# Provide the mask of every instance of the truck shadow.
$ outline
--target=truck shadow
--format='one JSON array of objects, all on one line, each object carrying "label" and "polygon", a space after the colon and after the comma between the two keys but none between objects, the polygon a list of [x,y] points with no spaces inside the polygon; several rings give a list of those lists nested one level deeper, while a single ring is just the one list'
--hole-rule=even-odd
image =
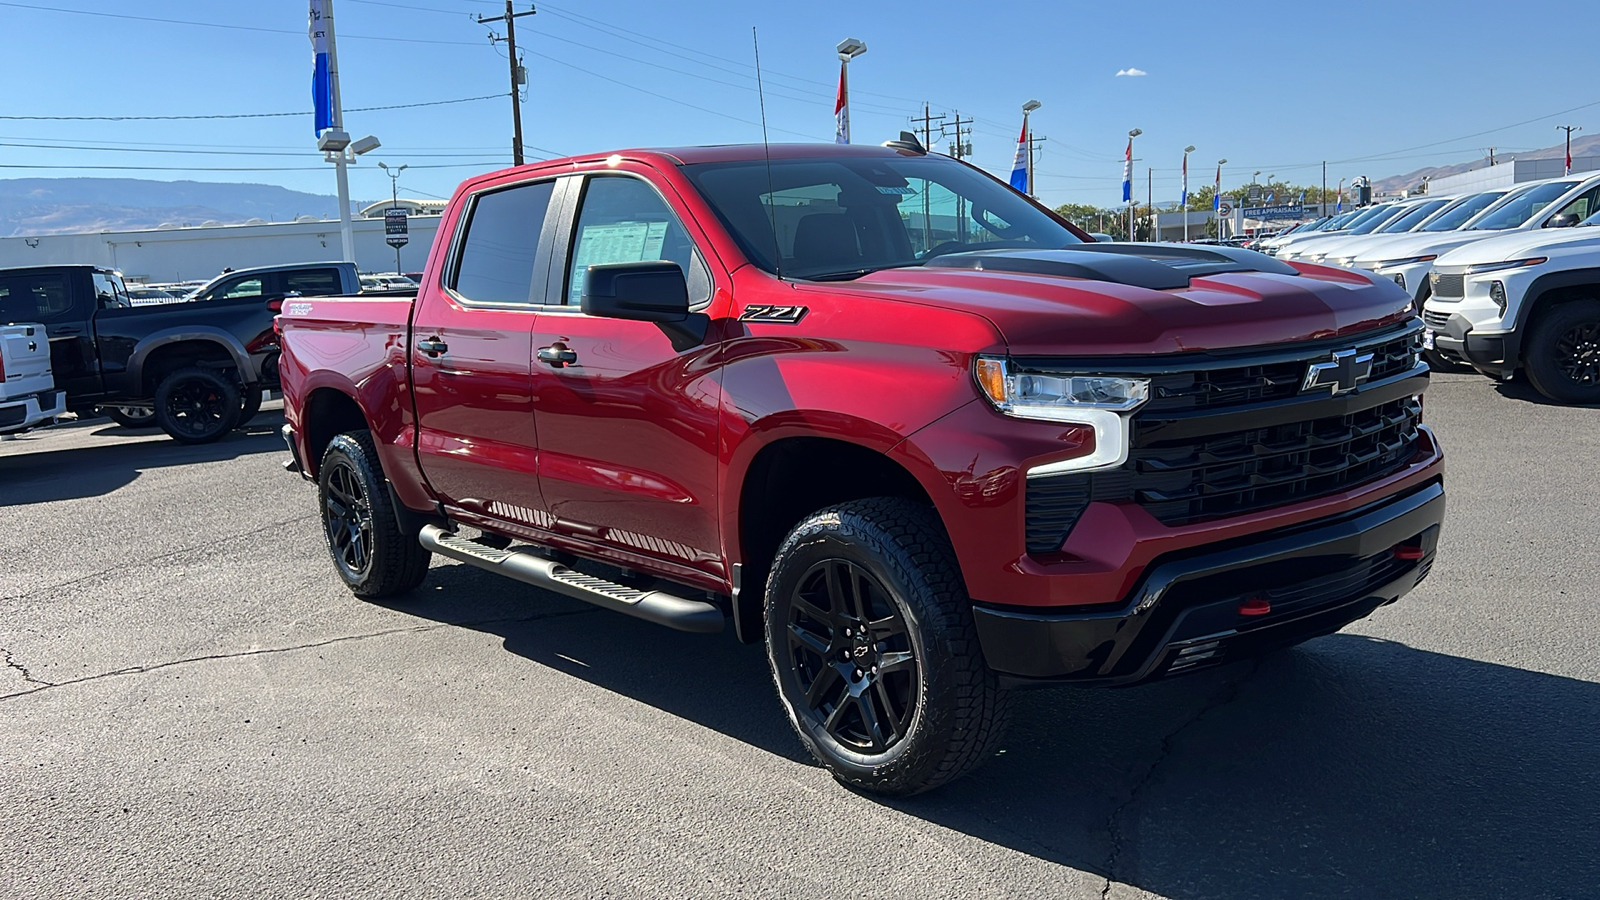
[{"label": "truck shadow", "polygon": [[[63,447],[56,439],[62,435],[54,429],[23,435],[19,441],[6,443],[0,456],[0,507],[83,498],[108,494],[132,482],[145,470],[218,461],[260,453],[287,452],[278,433],[283,421],[280,411],[263,411],[246,426],[214,444],[184,445],[155,430],[130,430],[105,420],[91,420],[62,429],[84,431],[90,442]],[[141,441],[112,441],[117,438],[142,437]]]},{"label": "truck shadow", "polygon": [[1600,409],[1600,404],[1578,404],[1564,403],[1549,399],[1537,391],[1527,380],[1525,376],[1519,376],[1518,380],[1495,383],[1495,391],[1503,397],[1538,405],[1560,407],[1570,407],[1582,409]]},{"label": "truck shadow", "polygon": [[[1015,851],[1175,898],[1594,896],[1600,874],[1600,684],[1415,649],[1396,643],[1341,633],[1252,663],[1126,691],[1063,690],[1017,693],[1015,725],[1001,752],[979,771],[943,790],[883,805]],[[763,652],[730,639],[677,633],[528,589],[464,566],[441,566],[421,593],[395,605],[398,610],[500,635],[506,650],[791,760],[808,761],[774,699]]]}]

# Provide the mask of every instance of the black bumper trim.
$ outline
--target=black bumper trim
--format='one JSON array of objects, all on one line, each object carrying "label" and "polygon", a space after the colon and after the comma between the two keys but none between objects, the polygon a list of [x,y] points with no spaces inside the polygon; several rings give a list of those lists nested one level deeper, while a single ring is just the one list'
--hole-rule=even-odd
[{"label": "black bumper trim", "polygon": [[[1154,562],[1130,597],[1113,609],[1057,614],[975,604],[974,615],[982,649],[991,668],[1011,685],[1051,682],[1134,684],[1218,662],[1332,632],[1405,594],[1423,578],[1433,563],[1445,505],[1442,483],[1436,480],[1407,495],[1271,536]],[[1305,599],[1273,602],[1280,611],[1258,618],[1239,615],[1239,604],[1250,597],[1275,595]],[[1403,544],[1421,549],[1421,559],[1403,560],[1390,552]],[[1213,643],[1215,652],[1200,654]]]},{"label": "black bumper trim", "polygon": [[304,466],[299,454],[298,444],[293,427],[285,423],[280,430],[280,435],[286,444],[290,453],[290,459],[283,461],[283,468],[288,472],[301,475],[304,480],[311,480],[311,476]]},{"label": "black bumper trim", "polygon": [[1459,314],[1450,314],[1444,329],[1436,331],[1434,341],[1437,348],[1456,355],[1483,374],[1499,379],[1507,378],[1516,370],[1519,346],[1516,332],[1490,334],[1476,334],[1469,320]]}]

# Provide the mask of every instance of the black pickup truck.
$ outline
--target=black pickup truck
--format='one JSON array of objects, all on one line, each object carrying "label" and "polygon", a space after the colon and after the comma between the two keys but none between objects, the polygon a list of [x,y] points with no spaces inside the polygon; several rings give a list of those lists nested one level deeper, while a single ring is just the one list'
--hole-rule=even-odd
[{"label": "black pickup truck", "polygon": [[354,263],[332,262],[261,267],[227,272],[199,291],[189,303],[133,307],[119,272],[85,264],[0,269],[0,323],[43,323],[48,334],[56,387],[66,393],[68,410],[85,412],[100,408],[124,425],[139,427],[154,423],[174,439],[187,443],[215,442],[256,414],[264,390],[277,390],[279,345],[272,321],[287,298],[357,292],[359,283]]}]

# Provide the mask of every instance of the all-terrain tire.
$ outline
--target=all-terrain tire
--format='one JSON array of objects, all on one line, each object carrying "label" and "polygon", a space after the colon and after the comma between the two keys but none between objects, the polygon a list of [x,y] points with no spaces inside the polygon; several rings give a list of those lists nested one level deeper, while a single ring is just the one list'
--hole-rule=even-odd
[{"label": "all-terrain tire", "polygon": [[143,430],[157,427],[153,408],[129,407],[101,407],[100,411],[122,427],[134,430]]},{"label": "all-terrain tire", "polygon": [[156,424],[171,437],[183,443],[202,444],[217,441],[233,430],[241,408],[239,386],[223,372],[198,367],[176,370],[165,377],[156,390],[154,411]]},{"label": "all-terrain tire", "polygon": [[[798,524],[781,544],[765,592],[765,616],[768,658],[779,697],[803,745],[841,782],[867,792],[902,797],[935,788],[965,774],[989,758],[1003,736],[1009,717],[1008,697],[983,659],[967,593],[946,534],[933,510],[901,498],[875,498],[844,503],[815,512]],[[873,623],[865,628],[831,612],[851,608],[866,608],[855,620]],[[837,603],[831,589],[848,581],[865,586],[840,587]],[[907,653],[913,666],[908,677],[904,672]],[[873,737],[893,731],[893,740]]]},{"label": "all-terrain tire", "polygon": [[258,414],[262,404],[263,390],[258,386],[247,386],[242,389],[241,396],[241,411],[234,428],[242,428],[246,425]]},{"label": "all-terrain tire", "polygon": [[322,458],[318,476],[318,497],[325,538],[337,573],[354,594],[365,599],[376,600],[411,592],[424,581],[432,554],[419,544],[416,533],[407,533],[399,526],[371,434],[363,430],[340,434],[331,441]]},{"label": "all-terrain tire", "polygon": [[1549,309],[1537,319],[1523,348],[1524,368],[1530,382],[1542,395],[1557,402],[1575,404],[1600,404],[1600,300],[1585,299],[1568,302]]}]

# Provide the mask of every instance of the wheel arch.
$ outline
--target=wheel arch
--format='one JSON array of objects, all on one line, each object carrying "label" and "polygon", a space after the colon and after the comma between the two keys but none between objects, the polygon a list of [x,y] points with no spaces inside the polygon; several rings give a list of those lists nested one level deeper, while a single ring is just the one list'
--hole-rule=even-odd
[{"label": "wheel arch", "polygon": [[219,329],[187,327],[158,331],[139,342],[128,362],[129,385],[138,385],[142,398],[152,397],[160,378],[171,371],[197,362],[228,363],[237,369],[242,383],[253,383],[258,379],[248,351],[234,335]]},{"label": "wheel arch", "polygon": [[1518,308],[1513,329],[1506,339],[1512,343],[1507,349],[1506,362],[1520,365],[1523,360],[1523,350],[1529,332],[1541,316],[1549,310],[1566,302],[1583,299],[1600,299],[1600,268],[1585,268],[1549,273],[1538,277],[1529,285]]}]

